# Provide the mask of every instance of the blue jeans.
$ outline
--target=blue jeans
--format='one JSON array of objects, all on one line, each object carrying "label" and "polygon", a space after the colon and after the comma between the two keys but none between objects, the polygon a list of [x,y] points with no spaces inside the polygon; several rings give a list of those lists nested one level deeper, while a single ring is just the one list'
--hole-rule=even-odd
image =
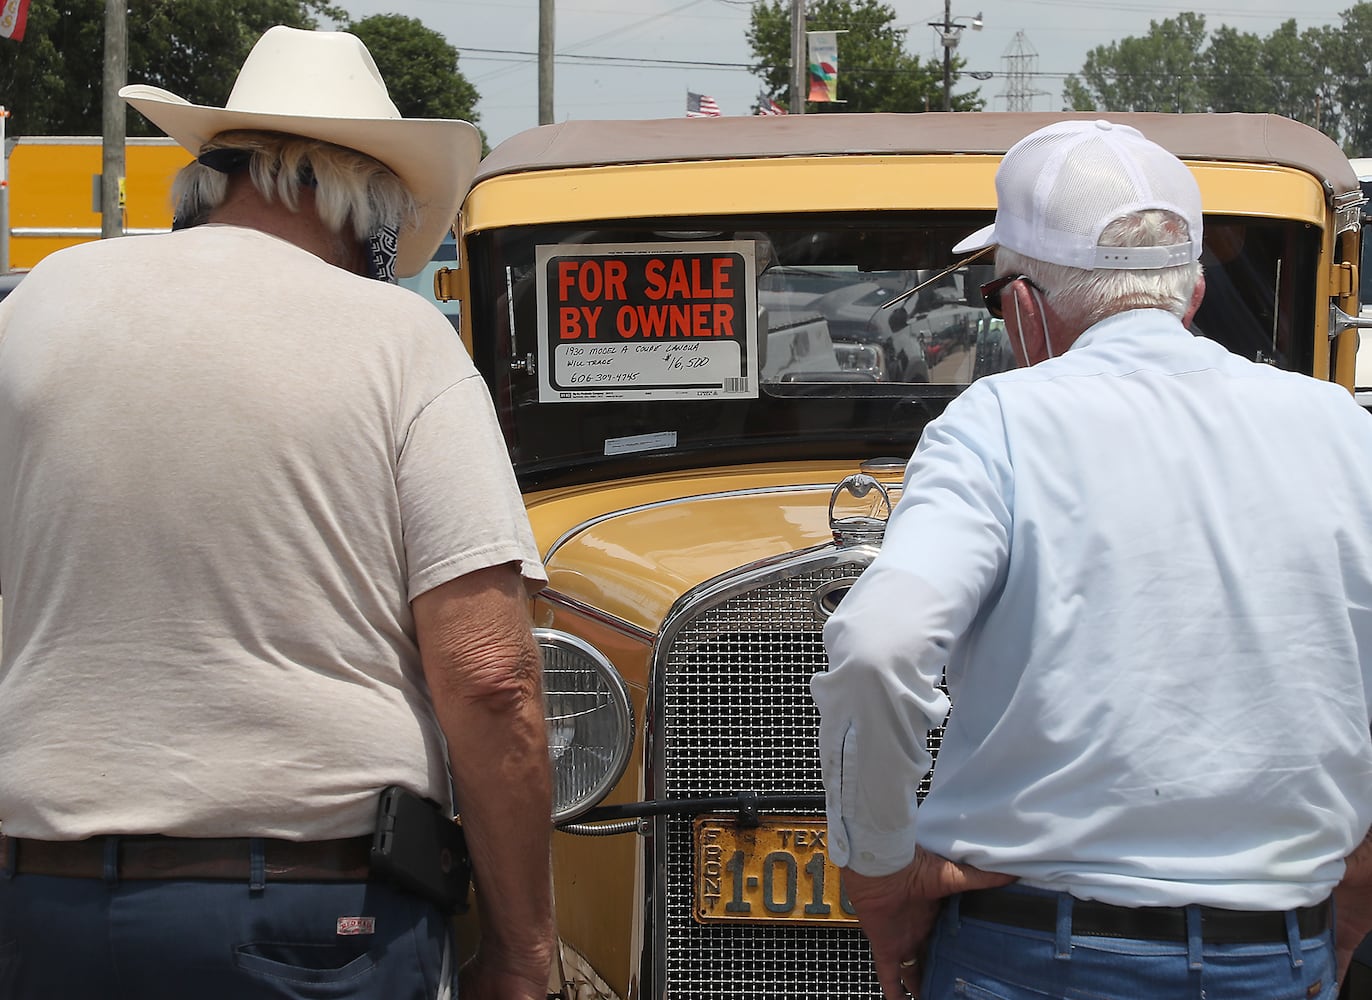
[{"label": "blue jeans", "polygon": [[423,900],[384,884],[357,882],[318,883],[271,882],[256,892],[245,882],[147,880],[121,882],[0,872],[0,1000],[254,1000],[261,997],[288,1000],[428,1000],[437,997],[450,929],[442,912]]},{"label": "blue jeans", "polygon": [[[1332,931],[1312,939],[1299,939],[1294,916],[1288,914],[1288,942],[1219,945],[1202,941],[1194,932],[1189,943],[1075,935],[1061,922],[1057,933],[1037,931],[960,917],[956,895],[948,900],[931,937],[920,1000],[1225,1000],[1334,1000],[1336,989]],[[1038,892],[1025,886],[1015,891]]]}]

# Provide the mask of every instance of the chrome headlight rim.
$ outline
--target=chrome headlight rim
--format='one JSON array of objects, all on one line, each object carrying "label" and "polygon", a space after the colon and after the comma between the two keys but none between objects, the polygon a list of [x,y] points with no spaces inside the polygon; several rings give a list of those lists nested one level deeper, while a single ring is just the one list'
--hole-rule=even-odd
[{"label": "chrome headlight rim", "polygon": [[[624,737],[616,748],[603,775],[588,792],[573,802],[559,808],[555,799],[552,819],[555,826],[578,819],[599,804],[618,783],[627,769],[636,738],[634,713],[627,683],[606,655],[581,637],[559,630],[539,627],[533,630],[535,639],[545,656],[548,649],[582,658],[587,662],[587,667],[601,679]],[[545,690],[545,722],[553,722],[551,708]]]}]

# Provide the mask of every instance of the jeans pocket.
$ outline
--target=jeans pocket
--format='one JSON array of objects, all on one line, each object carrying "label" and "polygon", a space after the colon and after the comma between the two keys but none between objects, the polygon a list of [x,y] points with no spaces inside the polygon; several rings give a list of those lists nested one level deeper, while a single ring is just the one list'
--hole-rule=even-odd
[{"label": "jeans pocket", "polygon": [[953,988],[954,996],[968,1000],[1012,1000],[1008,995],[994,992],[976,984],[971,983],[960,978],[954,981]]},{"label": "jeans pocket", "polygon": [[376,966],[375,960],[367,951],[335,944],[267,942],[252,942],[235,948],[235,965],[243,972],[295,987],[300,998],[340,996],[340,990],[353,987],[359,978],[368,975]]},{"label": "jeans pocket", "polygon": [[1056,994],[1045,992],[1029,987],[1001,982],[987,977],[981,977],[975,983],[957,975],[952,982],[952,996],[964,1000],[1056,1000]]}]

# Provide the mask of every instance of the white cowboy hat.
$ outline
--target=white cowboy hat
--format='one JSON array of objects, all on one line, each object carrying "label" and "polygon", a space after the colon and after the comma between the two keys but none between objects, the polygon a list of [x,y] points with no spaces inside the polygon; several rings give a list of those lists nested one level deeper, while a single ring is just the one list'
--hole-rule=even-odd
[{"label": "white cowboy hat", "polygon": [[390,98],[370,53],[360,39],[350,33],[301,30],[278,25],[266,30],[245,60],[224,109],[195,105],[163,89],[146,85],[124,86],[118,94],[195,156],[212,137],[227,130],[250,129],[281,132],[325,141],[369,155],[389,167],[414,195],[419,207],[418,219],[399,233],[396,272],[401,277],[413,275],[425,265],[453,223],[481,155],[480,132],[469,122],[452,119],[403,119]]}]

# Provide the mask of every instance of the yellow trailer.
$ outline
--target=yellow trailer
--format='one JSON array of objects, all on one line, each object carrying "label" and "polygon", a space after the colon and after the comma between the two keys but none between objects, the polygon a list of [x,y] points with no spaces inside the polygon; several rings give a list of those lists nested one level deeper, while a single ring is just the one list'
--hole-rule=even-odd
[{"label": "yellow trailer", "polygon": [[[28,269],[53,250],[100,237],[99,177],[102,171],[102,142],[99,136],[24,137],[18,139],[8,157],[9,259],[11,269]],[[123,231],[129,235],[169,230],[171,222],[170,188],[173,176],[190,158],[187,152],[168,138],[129,138],[126,142],[123,193]]]}]

